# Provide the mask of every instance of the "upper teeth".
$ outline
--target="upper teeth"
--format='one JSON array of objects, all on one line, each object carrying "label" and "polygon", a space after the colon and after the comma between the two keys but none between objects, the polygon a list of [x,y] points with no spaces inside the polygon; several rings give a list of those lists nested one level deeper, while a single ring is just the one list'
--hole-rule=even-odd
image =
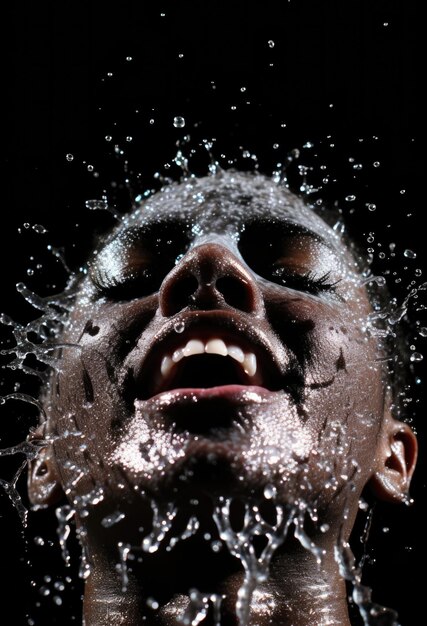
[{"label": "upper teeth", "polygon": [[255,354],[251,352],[245,353],[239,346],[225,343],[222,339],[216,338],[212,338],[205,343],[198,339],[191,339],[183,346],[178,348],[170,355],[165,355],[161,362],[161,373],[164,377],[168,375],[174,365],[184,358],[194,355],[206,353],[209,354],[215,354],[223,356],[229,356],[239,362],[242,366],[244,370],[249,376],[253,377],[257,370],[257,360]]}]

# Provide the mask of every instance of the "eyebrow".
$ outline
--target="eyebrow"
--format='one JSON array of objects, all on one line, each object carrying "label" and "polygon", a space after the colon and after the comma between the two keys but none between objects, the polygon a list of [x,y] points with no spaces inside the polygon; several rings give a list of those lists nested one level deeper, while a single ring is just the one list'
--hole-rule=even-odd
[{"label": "eyebrow", "polygon": [[[336,245],[329,241],[318,232],[300,223],[288,219],[277,221],[274,218],[269,220],[265,219],[257,219],[251,220],[243,224],[244,230],[248,228],[266,227],[280,230],[282,235],[299,235],[307,237],[316,242],[319,243],[336,255],[338,251]],[[150,235],[153,229],[165,226],[175,226],[179,228],[185,225],[188,226],[188,220],[173,220],[169,219],[154,221],[139,225],[132,225],[117,234],[109,243],[111,244],[124,243],[129,236],[130,243],[134,243],[140,237]],[[325,227],[329,227],[325,222]]]},{"label": "eyebrow", "polygon": [[335,246],[319,233],[310,229],[307,227],[300,224],[295,224],[291,222],[290,223],[297,234],[303,235],[308,237],[323,245],[333,252],[336,252]]},{"label": "eyebrow", "polygon": [[[246,223],[244,227],[254,227],[265,226],[280,229],[282,235],[300,235],[305,236],[323,245],[336,255],[337,253],[337,248],[333,243],[329,241],[318,232],[309,228],[303,224],[289,220],[277,221],[273,219],[269,221],[265,220],[254,220]],[[330,228],[326,223],[325,224],[326,227]]]}]

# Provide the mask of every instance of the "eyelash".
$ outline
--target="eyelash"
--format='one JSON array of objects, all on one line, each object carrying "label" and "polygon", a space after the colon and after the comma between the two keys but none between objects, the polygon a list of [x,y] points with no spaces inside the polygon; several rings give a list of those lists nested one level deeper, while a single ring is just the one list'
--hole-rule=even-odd
[{"label": "eyelash", "polygon": [[336,288],[340,281],[331,282],[329,281],[331,272],[329,271],[318,277],[312,271],[302,275],[286,272],[286,268],[279,267],[273,270],[273,276],[279,279],[282,284],[290,287],[307,291],[315,295],[325,292],[329,292],[336,293]]}]

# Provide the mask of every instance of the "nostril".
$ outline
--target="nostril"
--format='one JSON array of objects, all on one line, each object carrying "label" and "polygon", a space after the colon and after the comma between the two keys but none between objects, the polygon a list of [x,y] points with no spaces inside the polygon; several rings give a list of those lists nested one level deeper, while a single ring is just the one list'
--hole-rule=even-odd
[{"label": "nostril", "polygon": [[253,292],[250,286],[242,280],[231,277],[221,277],[216,282],[217,291],[221,293],[226,303],[234,308],[247,312],[253,312],[255,305]]},{"label": "nostril", "polygon": [[193,275],[189,275],[181,278],[169,287],[169,294],[165,294],[166,298],[165,299],[167,311],[164,314],[171,315],[175,314],[185,308],[191,303],[191,299],[198,289],[199,285],[197,278]]}]

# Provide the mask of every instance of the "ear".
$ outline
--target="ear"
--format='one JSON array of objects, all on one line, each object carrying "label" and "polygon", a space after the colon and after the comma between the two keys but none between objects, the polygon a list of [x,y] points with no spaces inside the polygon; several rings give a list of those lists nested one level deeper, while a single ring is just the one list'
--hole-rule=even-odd
[{"label": "ear", "polygon": [[[53,446],[48,444],[39,448],[38,456],[29,463],[28,482],[28,493],[30,502],[34,506],[42,508],[52,506],[58,503],[65,495],[62,488],[59,473],[54,458]],[[31,436],[31,440],[38,439],[43,439],[43,430],[40,426]]]},{"label": "ear", "polygon": [[379,447],[378,469],[370,480],[370,485],[376,497],[389,502],[408,502],[410,482],[416,465],[418,446],[416,437],[409,425],[395,419],[388,413],[385,417],[381,436],[382,440]]}]

